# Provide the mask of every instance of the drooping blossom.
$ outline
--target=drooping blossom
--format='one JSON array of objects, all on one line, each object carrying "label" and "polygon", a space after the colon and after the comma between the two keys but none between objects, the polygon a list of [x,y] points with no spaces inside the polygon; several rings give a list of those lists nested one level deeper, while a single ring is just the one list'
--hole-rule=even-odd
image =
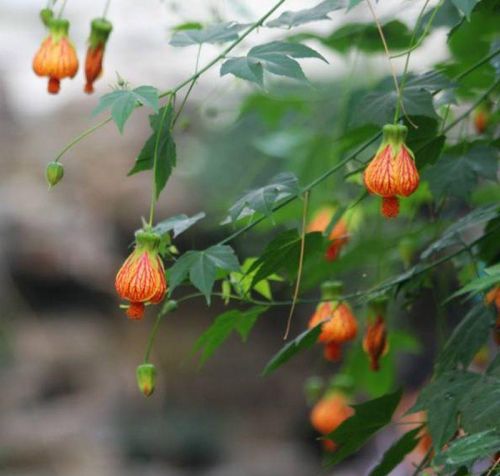
[{"label": "drooping blossom", "polygon": [[129,305],[127,309],[127,314],[129,318],[138,320],[143,318],[145,308],[145,304],[156,304],[160,302],[164,299],[167,288],[164,265],[159,254],[160,237],[157,234],[147,231],[142,230],[136,233],[136,239],[135,248],[123,264],[116,276],[115,285],[117,292],[122,299],[129,301]]},{"label": "drooping blossom", "polygon": [[76,52],[74,47],[68,36],[70,24],[68,20],[62,19],[50,19],[48,23],[49,34],[43,41],[33,60],[33,71],[39,76],[48,77],[48,92],[52,94],[57,94],[60,89],[60,81],[64,78],[68,77],[73,78],[77,73],[79,64]]},{"label": "drooping blossom", "polygon": [[364,174],[364,182],[368,191],[383,198],[381,210],[383,215],[388,218],[396,217],[399,212],[399,197],[409,197],[419,186],[419,174],[416,167],[413,153],[405,144],[407,129],[405,125],[385,125],[383,129],[383,140],[377,152],[366,168]]},{"label": "drooping blossom", "polygon": [[112,30],[112,23],[103,18],[98,18],[91,21],[91,31],[88,42],[88,46],[85,63],[85,69],[86,83],[84,87],[84,91],[89,94],[93,93],[94,89],[93,83],[99,78],[102,73],[102,67],[105,47]]}]

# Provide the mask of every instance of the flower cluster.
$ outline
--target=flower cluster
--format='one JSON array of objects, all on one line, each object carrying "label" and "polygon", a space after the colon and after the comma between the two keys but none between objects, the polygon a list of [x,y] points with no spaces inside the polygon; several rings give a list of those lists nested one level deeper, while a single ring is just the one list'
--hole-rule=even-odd
[{"label": "flower cluster", "polygon": [[364,183],[369,192],[382,197],[382,214],[388,218],[396,217],[399,212],[399,197],[409,197],[419,186],[419,174],[416,167],[413,153],[405,144],[407,132],[406,126],[400,125],[385,125],[383,129],[383,140],[376,154],[365,169],[364,176]]},{"label": "flower cluster", "polygon": [[115,285],[116,291],[122,299],[129,301],[127,309],[127,316],[132,319],[139,320],[143,317],[146,304],[158,304],[164,299],[167,288],[164,265],[159,254],[160,237],[152,232],[142,230],[136,233],[136,241],[134,250],[125,261],[116,276]]},{"label": "flower cluster", "polygon": [[[48,78],[48,93],[55,94],[59,93],[61,80],[65,78],[74,78],[78,71],[79,63],[75,47],[69,37],[70,21],[60,18],[54,18],[52,10],[44,8],[40,15],[43,23],[48,29],[48,34],[37,51],[33,60],[33,71],[39,76]],[[102,72],[102,64],[105,45],[112,30],[112,25],[108,20],[101,18],[92,20],[87,55],[85,63],[86,84],[84,90],[88,93],[93,92],[93,84]]]}]

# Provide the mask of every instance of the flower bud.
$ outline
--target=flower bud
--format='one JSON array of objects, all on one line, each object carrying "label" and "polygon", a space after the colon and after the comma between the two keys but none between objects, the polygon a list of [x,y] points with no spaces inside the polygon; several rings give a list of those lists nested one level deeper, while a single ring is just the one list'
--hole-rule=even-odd
[{"label": "flower bud", "polygon": [[86,55],[85,68],[86,83],[83,90],[88,94],[91,94],[94,90],[94,82],[99,78],[102,73],[102,66],[105,48],[107,42],[112,30],[112,23],[103,18],[97,18],[91,21],[91,31],[88,42],[89,44]]},{"label": "flower bud", "polygon": [[374,322],[368,325],[363,341],[363,350],[368,354],[370,361],[370,367],[372,371],[378,371],[380,368],[379,360],[388,350],[387,333],[384,318],[378,314]]},{"label": "flower bud", "polygon": [[40,11],[40,18],[44,26],[48,27],[54,16],[53,10],[49,8],[45,8]]},{"label": "flower bud", "polygon": [[136,370],[137,383],[139,388],[143,394],[147,397],[151,396],[155,390],[156,378],[156,369],[154,365],[149,363],[145,363],[138,366]]},{"label": "flower bud", "polygon": [[474,110],[473,117],[474,125],[477,133],[482,134],[485,132],[489,125],[491,118],[491,104],[488,102],[483,102]]},{"label": "flower bud", "polygon": [[56,185],[63,178],[64,174],[64,169],[62,164],[56,161],[52,161],[47,165],[46,172],[46,179],[49,185],[49,189]]}]

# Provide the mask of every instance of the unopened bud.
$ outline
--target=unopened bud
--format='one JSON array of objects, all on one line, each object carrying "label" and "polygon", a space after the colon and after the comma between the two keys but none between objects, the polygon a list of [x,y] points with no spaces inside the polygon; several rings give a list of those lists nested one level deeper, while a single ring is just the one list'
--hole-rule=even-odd
[{"label": "unopened bud", "polygon": [[222,281],[222,298],[225,305],[229,304],[231,297],[231,284],[229,280],[226,280]]},{"label": "unopened bud", "polygon": [[48,27],[50,23],[54,16],[53,10],[49,8],[45,8],[40,11],[40,18],[44,26]]},{"label": "unopened bud", "polygon": [[149,363],[145,363],[138,366],[136,370],[137,383],[139,388],[143,394],[147,397],[151,396],[155,390],[156,376],[156,369],[154,365]]},{"label": "unopened bud", "polygon": [[56,185],[64,176],[64,170],[63,165],[58,162],[54,161],[48,164],[46,170],[46,179],[49,185],[49,189]]}]

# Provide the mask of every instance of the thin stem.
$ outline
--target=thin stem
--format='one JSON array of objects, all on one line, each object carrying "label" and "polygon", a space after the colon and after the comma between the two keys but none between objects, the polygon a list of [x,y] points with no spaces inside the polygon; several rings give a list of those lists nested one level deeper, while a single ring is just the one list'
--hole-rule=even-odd
[{"label": "thin stem", "polygon": [[107,0],[105,4],[105,5],[102,16],[103,19],[106,18],[106,17],[108,13],[111,2],[111,0]]},{"label": "thin stem", "polygon": [[59,19],[62,18],[63,13],[66,6],[68,0],[63,0],[63,2],[59,11],[58,17]]},{"label": "thin stem", "polygon": [[367,3],[376,24],[383,46],[389,63],[391,68],[391,72],[394,83],[395,88],[398,99],[395,112],[394,123],[397,123],[399,116],[401,107],[405,116],[407,117],[402,102],[403,99],[397,78],[397,74],[393,63],[391,57],[387,42],[383,31],[382,26],[377,16],[374,8],[370,0],[366,0]]},{"label": "thin stem", "polygon": [[159,327],[164,314],[163,312],[159,312],[157,316],[152,330],[149,336],[145,353],[144,359],[144,363],[148,363],[149,361],[150,356]]},{"label": "thin stem", "polygon": [[63,155],[75,145],[79,142],[86,137],[90,135],[98,129],[111,121],[113,118],[109,117],[98,123],[86,130],[76,137],[63,148],[56,157],[55,160],[57,162],[61,159]]},{"label": "thin stem", "polygon": [[167,105],[164,106],[163,112],[159,123],[158,130],[155,141],[153,160],[152,181],[152,186],[150,207],[149,220],[149,227],[151,228],[153,224],[156,201],[157,201],[156,178],[157,167],[158,163],[159,147],[161,140],[162,131],[166,116],[171,106],[172,100],[172,96],[170,96],[170,99]]},{"label": "thin stem", "polygon": [[174,118],[172,122],[172,127],[175,127],[175,125],[184,108],[190,94],[198,78],[197,74],[198,74],[199,63],[202,46],[201,43],[198,48],[197,54],[196,58],[195,69],[192,81],[185,95],[177,113]]},{"label": "thin stem", "polygon": [[495,461],[494,463],[489,470],[486,475],[487,476],[491,476],[496,467],[500,464],[500,456],[498,456]]},{"label": "thin stem", "polygon": [[306,226],[307,214],[310,191],[306,191],[304,194],[304,201],[302,218],[301,242],[299,260],[296,283],[294,292],[293,299],[288,318],[286,328],[283,339],[286,340],[288,337],[290,331],[292,318],[298,297],[302,275],[305,250],[305,244]]},{"label": "thin stem", "polygon": [[[171,95],[175,95],[179,91],[190,84],[193,80],[198,78],[220,61],[226,57],[228,53],[238,45],[256,29],[262,25],[286,0],[279,0],[274,6],[255,23],[250,26],[240,37],[228,46],[225,50],[206,65],[197,73],[193,75],[172,89],[163,92],[158,96],[161,98]],[[112,118],[109,116],[108,118],[92,127],[72,141],[66,146],[63,149],[57,160],[66,152],[79,142],[82,139],[102,126],[110,122]],[[140,103],[135,106],[137,108],[142,106]]]}]

